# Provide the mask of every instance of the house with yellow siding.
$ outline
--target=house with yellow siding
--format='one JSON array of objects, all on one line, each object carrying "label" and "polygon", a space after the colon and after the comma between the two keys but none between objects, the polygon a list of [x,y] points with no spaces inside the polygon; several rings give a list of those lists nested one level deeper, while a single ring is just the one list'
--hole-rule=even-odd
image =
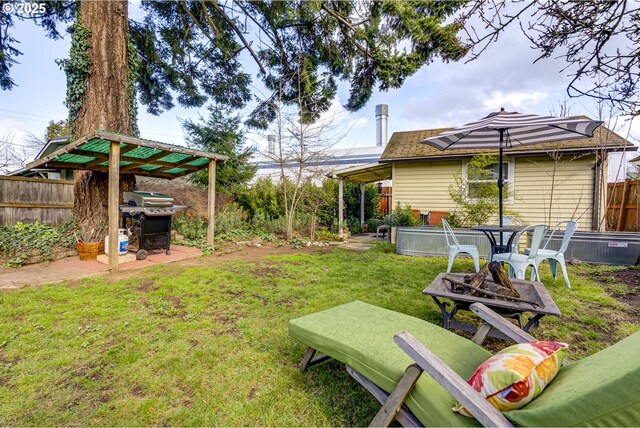
[{"label": "house with yellow siding", "polygon": [[[513,197],[505,202],[505,208],[517,212],[524,223],[530,224],[541,223],[552,225],[560,221],[573,219],[577,221],[579,231],[603,230],[607,196],[607,153],[615,151],[638,150],[632,143],[601,125],[596,131],[593,138],[568,140],[505,149],[505,181],[513,191]],[[427,138],[437,135],[450,129],[429,129],[393,133],[380,159],[380,164],[390,164],[392,175],[392,196],[393,204],[409,205],[423,213],[438,211],[455,212],[456,206],[449,194],[449,188],[454,182],[455,175],[460,173],[463,180],[468,180],[465,173],[467,164],[473,156],[482,153],[496,153],[479,150],[450,150],[442,151],[419,142]]]}]

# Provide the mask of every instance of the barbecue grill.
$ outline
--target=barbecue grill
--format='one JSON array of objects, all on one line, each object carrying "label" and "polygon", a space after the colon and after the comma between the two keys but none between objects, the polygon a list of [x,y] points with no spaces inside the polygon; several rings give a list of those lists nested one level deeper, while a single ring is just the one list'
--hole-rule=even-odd
[{"label": "barbecue grill", "polygon": [[127,228],[127,219],[131,219],[131,226],[138,235],[138,245],[136,256],[139,261],[145,259],[149,250],[165,249],[168,256],[170,252],[171,228],[172,217],[176,212],[187,209],[187,207],[174,205],[172,197],[163,193],[134,191],[135,192],[123,192],[124,205],[119,207],[122,214],[122,227]]}]

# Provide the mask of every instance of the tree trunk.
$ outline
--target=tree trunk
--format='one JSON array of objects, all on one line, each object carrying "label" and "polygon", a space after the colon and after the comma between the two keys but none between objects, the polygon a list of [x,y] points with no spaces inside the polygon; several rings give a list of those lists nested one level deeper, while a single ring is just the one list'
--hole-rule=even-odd
[{"label": "tree trunk", "polygon": [[[128,1],[86,1],[79,3],[80,11],[79,18],[84,26],[91,32],[89,42],[90,71],[82,104],[76,119],[76,131],[75,138],[81,137],[96,129],[104,130],[131,135],[133,130],[128,107],[127,76],[128,16]],[[103,205],[107,203],[108,195],[108,174],[91,171],[74,171],[75,189],[74,213],[79,227],[89,230],[100,225],[107,226],[107,210]],[[120,178],[120,192],[134,190],[135,186],[135,177],[131,174],[123,174]]]}]

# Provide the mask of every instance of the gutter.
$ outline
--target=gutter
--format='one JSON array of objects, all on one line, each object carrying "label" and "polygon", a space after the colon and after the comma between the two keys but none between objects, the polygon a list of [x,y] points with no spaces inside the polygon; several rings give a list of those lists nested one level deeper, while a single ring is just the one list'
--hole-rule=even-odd
[{"label": "gutter", "polygon": [[601,197],[601,186],[602,166],[603,160],[601,156],[597,154],[596,161],[591,169],[594,171],[593,186],[593,198],[592,205],[593,209],[592,214],[592,219],[591,230],[595,232],[599,231],[600,222],[599,213],[600,215]]},{"label": "gutter", "polygon": [[[417,157],[395,158],[380,159],[379,163],[407,162],[445,160],[452,160],[471,157],[479,154],[488,153],[493,153],[490,151],[479,151],[475,153],[456,154],[437,156],[423,156]],[[639,150],[639,146],[630,145],[626,146],[622,146],[608,147],[604,149],[593,148],[585,149],[576,148],[568,149],[557,149],[558,152],[569,154],[587,153],[592,152],[596,154],[595,150],[603,150],[607,152],[630,152]],[[504,152],[506,156],[511,156],[518,157],[532,155],[547,155],[550,150],[537,150],[533,151]]]}]

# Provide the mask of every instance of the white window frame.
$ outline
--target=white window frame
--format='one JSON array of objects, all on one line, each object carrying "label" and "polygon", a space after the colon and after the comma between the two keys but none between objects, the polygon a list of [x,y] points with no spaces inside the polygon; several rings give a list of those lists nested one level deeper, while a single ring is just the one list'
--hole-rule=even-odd
[{"label": "white window frame", "polygon": [[[511,189],[511,193],[509,197],[504,199],[503,203],[507,205],[512,205],[514,202],[515,175],[515,162],[513,158],[503,158],[503,164],[508,164],[508,172],[509,176],[504,179],[504,183],[508,185]],[[468,183],[467,169],[468,163],[472,160],[469,158],[467,159],[463,159],[462,164],[462,174],[463,184],[467,193],[463,196],[469,201],[473,201],[476,199],[468,197],[468,192],[469,188]],[[491,182],[495,182],[498,180],[487,180]],[[496,164],[499,162],[495,162]]]}]

